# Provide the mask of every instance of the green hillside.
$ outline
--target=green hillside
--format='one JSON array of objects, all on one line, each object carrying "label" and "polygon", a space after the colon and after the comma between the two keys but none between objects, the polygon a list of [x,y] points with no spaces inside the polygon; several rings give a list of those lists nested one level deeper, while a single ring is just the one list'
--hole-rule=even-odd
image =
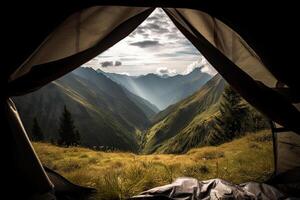
[{"label": "green hillside", "polygon": [[225,82],[220,75],[217,75],[209,81],[198,91],[191,96],[169,107],[165,110],[157,114],[153,119],[154,125],[144,134],[142,149],[143,153],[152,153],[156,152],[165,153],[179,153],[184,152],[193,147],[203,144],[206,135],[211,131],[210,122],[211,120],[218,111],[218,103],[224,89]]},{"label": "green hillside", "polygon": [[[58,138],[57,132],[59,120],[64,105],[67,105],[73,116],[75,124],[81,134],[82,141],[82,145],[91,147],[98,146],[102,146],[124,150],[136,151],[138,148],[135,132],[138,130],[143,130],[148,126],[150,122],[147,116],[151,116],[155,112],[145,104],[145,100],[133,95],[129,96],[130,92],[120,86],[103,75],[98,73],[91,69],[79,68],[73,72],[53,82],[33,93],[20,97],[14,98],[26,129],[30,131],[34,116],[37,117],[48,141]],[[140,108],[147,109],[147,114]],[[135,102],[139,102],[138,106]]]}]

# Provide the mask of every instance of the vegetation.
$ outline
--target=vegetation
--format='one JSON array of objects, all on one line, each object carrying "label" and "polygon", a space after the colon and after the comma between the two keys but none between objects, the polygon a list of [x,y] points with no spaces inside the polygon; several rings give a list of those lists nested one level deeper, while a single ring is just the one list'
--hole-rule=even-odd
[{"label": "vegetation", "polygon": [[80,140],[80,136],[79,131],[75,129],[74,122],[71,114],[65,105],[64,108],[62,115],[60,119],[60,127],[58,132],[60,137],[58,141],[58,144],[68,146],[66,147],[71,146],[78,145]]},{"label": "vegetation", "polygon": [[23,122],[26,129],[31,129],[33,118],[37,117],[46,139],[50,140],[57,141],[59,137],[57,130],[59,127],[59,121],[61,114],[61,110],[65,104],[71,112],[77,129],[81,133],[81,145],[91,148],[105,146],[111,148],[115,148],[126,151],[136,151],[138,147],[134,132],[136,129],[143,130],[150,122],[144,113],[140,108],[147,110],[151,115],[151,109],[146,105],[145,100],[135,95],[130,95],[128,91],[124,88],[102,74],[88,68],[81,67],[57,80],[56,80],[35,92],[19,97],[13,97]]},{"label": "vegetation", "polygon": [[124,199],[148,189],[169,183],[178,177],[185,176],[193,177],[202,180],[218,177],[236,183],[240,183],[248,181],[253,181],[262,182],[269,178],[273,171],[273,158],[271,136],[270,131],[266,130],[255,133],[247,133],[246,136],[218,146],[212,146],[192,149],[185,154],[181,155],[167,154],[139,155],[131,153],[117,152],[108,152],[98,151],[77,147],[64,148],[45,143],[35,143],[33,144],[43,164],[57,171],[72,181],[78,184],[95,187],[98,191],[94,199]]},{"label": "vegetation", "polygon": [[[268,128],[268,124],[266,118],[259,113],[257,111],[244,101],[242,97],[231,87],[228,84],[225,88],[222,96],[222,100],[219,106],[219,114],[214,119],[212,123],[212,127],[214,130],[208,135],[207,143],[211,145],[221,144],[227,141],[230,141],[235,138],[243,136],[247,132],[252,131],[256,131],[262,129]],[[260,121],[258,124],[258,120]]]},{"label": "vegetation", "polygon": [[143,139],[143,153],[184,153],[194,147],[202,146],[206,144],[206,138],[212,129],[211,124],[212,119],[218,114],[218,107],[226,82],[220,75],[217,75],[210,80],[199,90],[192,95],[159,113],[155,119],[155,124],[147,130]]},{"label": "vegetation", "polygon": [[230,141],[235,138],[240,137],[249,132],[255,132],[264,129],[269,128],[269,124],[268,120],[251,106],[236,92],[228,85],[220,75],[216,75],[194,94],[161,112],[156,115],[153,126],[149,128],[144,137],[142,142],[143,146],[142,151],[145,153],[184,153],[193,148],[208,145],[216,145]]},{"label": "vegetation", "polygon": [[[190,96],[172,105],[156,115],[157,109],[149,102],[135,95],[110,79],[105,75],[90,69],[80,69],[45,87],[34,95],[28,96],[21,101],[20,111],[26,116],[24,120],[32,120],[34,115],[40,119],[41,128],[36,118],[33,121],[32,131],[35,141],[41,141],[44,136],[41,130],[45,131],[46,137],[51,139],[51,144],[43,142],[35,142],[34,146],[43,164],[56,171],[75,183],[96,188],[98,192],[94,199],[124,199],[151,188],[170,183],[179,177],[186,176],[204,180],[212,178],[221,178],[236,183],[248,181],[264,181],[272,174],[273,168],[272,138],[269,130],[260,130],[267,127],[265,118],[243,100],[239,95],[229,88],[224,90],[226,83],[219,74],[206,83],[203,87]],[[126,152],[138,152],[147,154],[155,153],[151,155],[140,155]],[[83,145],[91,148],[78,147],[79,141]],[[65,105],[62,115],[60,109],[66,103],[69,109]],[[173,78],[181,79],[186,77],[177,76]],[[82,134],[80,139],[78,129]],[[150,81],[152,76],[147,76]]]},{"label": "vegetation", "polygon": [[220,107],[219,109],[220,113],[221,114],[216,117],[215,116],[216,124],[216,134],[215,134],[218,138],[216,139],[220,142],[218,143],[222,143],[225,141],[229,141],[238,136],[242,134],[246,130],[243,130],[243,124],[246,118],[246,117],[248,110],[247,105],[243,104],[242,102],[242,98],[232,87],[228,86],[226,86],[223,94],[223,98],[224,100],[220,103]]},{"label": "vegetation", "polygon": [[38,118],[34,117],[33,122],[33,123],[31,131],[32,140],[35,141],[43,141],[44,139],[44,135],[42,129],[41,129],[37,119]]}]

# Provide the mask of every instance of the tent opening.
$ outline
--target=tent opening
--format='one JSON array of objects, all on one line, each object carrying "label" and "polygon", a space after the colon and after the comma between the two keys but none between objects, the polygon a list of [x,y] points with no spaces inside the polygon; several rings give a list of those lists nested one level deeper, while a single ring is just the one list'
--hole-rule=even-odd
[{"label": "tent opening", "polygon": [[[273,138],[269,119],[248,103],[213,67],[198,50],[181,32],[161,8],[157,8],[135,29],[125,38],[73,71],[32,93],[13,98],[22,119],[24,126],[43,165],[61,174],[73,182],[88,188],[96,188],[99,192],[94,195],[100,199],[129,198],[151,188],[171,183],[179,177],[190,177],[194,180],[206,180],[214,178],[220,178],[236,184],[252,181],[261,183],[270,179],[275,169]],[[84,21],[89,25],[95,23],[88,13],[97,11],[97,8],[92,8],[86,13],[82,12],[74,14],[75,23],[69,22],[75,26],[75,48],[78,53],[85,44],[80,42],[82,37],[87,37],[89,42],[96,41],[84,34],[93,34]],[[252,58],[243,63],[231,51],[231,60],[245,64]],[[253,69],[248,69],[247,74],[262,75]],[[50,59],[56,57],[55,53],[46,56]],[[31,63],[42,61],[33,57]],[[269,85],[274,80],[270,79],[264,82]],[[227,46],[222,44],[224,52]],[[40,53],[40,58],[47,54]],[[222,26],[215,22],[215,26]]]}]

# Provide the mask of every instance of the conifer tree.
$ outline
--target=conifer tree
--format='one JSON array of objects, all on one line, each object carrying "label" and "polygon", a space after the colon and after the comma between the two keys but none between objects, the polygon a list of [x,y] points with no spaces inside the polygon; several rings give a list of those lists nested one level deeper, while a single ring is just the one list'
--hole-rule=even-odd
[{"label": "conifer tree", "polygon": [[44,135],[36,117],[34,117],[33,121],[32,130],[31,128],[32,140],[35,141],[40,141],[44,140]]},{"label": "conifer tree", "polygon": [[220,114],[219,116],[215,118],[215,122],[214,126],[215,132],[211,137],[211,141],[216,144],[224,142],[229,141],[245,132],[244,127],[245,120],[248,112],[248,108],[246,104],[242,102],[242,97],[235,91],[229,86],[224,89],[223,98],[219,108]]},{"label": "conifer tree", "polygon": [[71,114],[65,104],[64,109],[62,115],[60,119],[59,136],[58,144],[61,145],[67,146],[78,145],[80,140],[80,135],[78,130],[76,130],[73,119]]}]

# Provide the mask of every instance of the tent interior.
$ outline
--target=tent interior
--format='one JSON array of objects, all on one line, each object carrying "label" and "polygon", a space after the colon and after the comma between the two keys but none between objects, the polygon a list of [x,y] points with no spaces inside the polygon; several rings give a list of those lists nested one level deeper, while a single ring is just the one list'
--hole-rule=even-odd
[{"label": "tent interior", "polygon": [[[2,147],[6,162],[4,171],[11,175],[4,177],[5,191],[11,196],[22,195],[24,199],[56,199],[63,199],[71,193],[75,199],[81,195],[92,192],[93,188],[85,188],[73,184],[58,174],[47,168],[43,167],[27,135],[11,97],[23,95],[37,90],[52,81],[57,79],[85,63],[120,41],[129,34],[151,14],[156,7],[161,7],[187,39],[202,53],[211,64],[234,89],[253,106],[269,118],[272,122],[275,164],[275,170],[273,178],[267,184],[282,188],[288,195],[295,196],[299,195],[300,169],[300,99],[299,93],[300,89],[296,64],[297,56],[293,56],[293,48],[298,37],[295,28],[298,12],[294,10],[298,6],[273,3],[271,7],[253,2],[247,4],[211,1],[142,1],[128,0],[118,1],[87,1],[83,3],[71,3],[67,5],[57,4],[53,2],[42,2],[33,6],[26,4],[17,6],[13,5],[6,5],[9,14],[1,13],[5,40],[2,46],[4,53],[1,63],[1,84],[3,88],[1,95],[1,134],[5,143]],[[169,195],[170,187],[148,192],[143,196],[135,197],[139,199],[149,198],[156,199],[155,194],[165,192]],[[182,183],[187,180],[180,180],[175,184]],[[190,185],[196,184],[191,180]]]}]

